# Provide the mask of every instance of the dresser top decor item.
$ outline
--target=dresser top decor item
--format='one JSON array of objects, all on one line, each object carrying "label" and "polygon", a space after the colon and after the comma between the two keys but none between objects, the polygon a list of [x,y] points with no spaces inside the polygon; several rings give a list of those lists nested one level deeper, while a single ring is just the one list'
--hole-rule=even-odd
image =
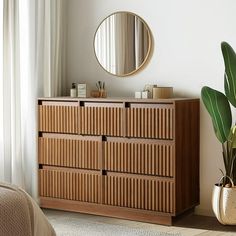
[{"label": "dresser top decor item", "polygon": [[153,99],[168,99],[173,97],[173,87],[164,87],[156,86],[158,87],[153,87]]}]

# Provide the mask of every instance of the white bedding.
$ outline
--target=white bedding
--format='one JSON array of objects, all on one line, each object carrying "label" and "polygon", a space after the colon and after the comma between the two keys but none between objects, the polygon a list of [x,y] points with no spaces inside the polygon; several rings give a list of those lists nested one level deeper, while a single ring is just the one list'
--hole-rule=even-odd
[{"label": "white bedding", "polygon": [[24,191],[19,187],[4,183],[0,183],[0,235],[3,236],[52,236],[56,235],[54,230],[41,210],[34,200]]}]

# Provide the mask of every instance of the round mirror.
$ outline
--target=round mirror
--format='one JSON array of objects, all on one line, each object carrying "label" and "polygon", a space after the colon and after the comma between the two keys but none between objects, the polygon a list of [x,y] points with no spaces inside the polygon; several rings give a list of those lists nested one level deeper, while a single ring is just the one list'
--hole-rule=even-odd
[{"label": "round mirror", "polygon": [[151,34],[149,29],[146,23],[138,16],[132,13],[128,12],[117,12],[105,18],[99,26],[96,32],[94,40],[94,48],[97,59],[100,65],[108,72],[114,75],[119,76],[124,76],[131,75],[142,67],[147,60],[150,54],[151,44]]}]

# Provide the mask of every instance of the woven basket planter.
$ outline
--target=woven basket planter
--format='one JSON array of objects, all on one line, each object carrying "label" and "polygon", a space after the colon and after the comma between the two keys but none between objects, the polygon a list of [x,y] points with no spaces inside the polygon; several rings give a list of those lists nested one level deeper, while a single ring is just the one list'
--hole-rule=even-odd
[{"label": "woven basket planter", "polygon": [[[215,184],[213,189],[212,198],[212,205],[213,211],[216,217],[221,224],[226,225],[236,225],[236,188],[233,183],[232,179],[227,176],[223,176],[225,177],[222,177],[219,184]],[[222,184],[220,184],[223,178],[227,178],[230,179],[230,180],[232,187],[225,187],[224,188]]]}]

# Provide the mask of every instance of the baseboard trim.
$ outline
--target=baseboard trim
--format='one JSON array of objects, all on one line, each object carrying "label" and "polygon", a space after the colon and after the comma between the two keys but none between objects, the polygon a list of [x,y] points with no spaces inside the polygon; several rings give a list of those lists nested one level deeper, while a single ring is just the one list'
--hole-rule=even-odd
[{"label": "baseboard trim", "polygon": [[196,207],[195,210],[194,214],[197,215],[209,216],[213,217],[214,215],[213,211],[210,209],[202,209],[198,207]]}]

